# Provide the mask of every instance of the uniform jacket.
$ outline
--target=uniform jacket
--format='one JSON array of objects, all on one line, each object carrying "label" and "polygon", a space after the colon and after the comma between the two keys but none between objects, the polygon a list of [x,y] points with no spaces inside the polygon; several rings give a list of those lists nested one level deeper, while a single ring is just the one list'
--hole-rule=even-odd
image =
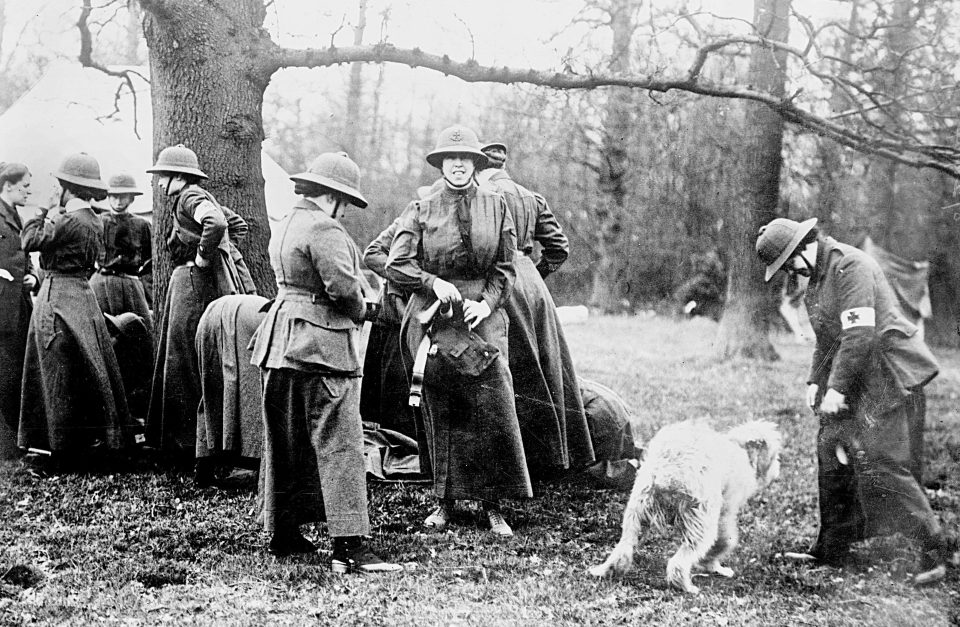
[{"label": "uniform jacket", "polygon": [[364,320],[365,308],[363,292],[364,280],[360,268],[360,252],[356,244],[338,221],[326,215],[312,202],[302,198],[285,219],[270,244],[270,256],[279,289],[277,298],[257,332],[251,363],[264,368],[287,368],[304,371],[356,375],[361,371],[358,325]]},{"label": "uniform jacket", "polygon": [[559,268],[566,260],[569,254],[569,242],[543,196],[535,193],[513,181],[507,172],[501,169],[490,176],[489,180],[503,195],[512,214],[516,229],[518,250],[529,256],[534,250],[534,242],[538,242],[542,247],[536,267],[541,276],[545,277]]},{"label": "uniform jacket", "polygon": [[99,267],[129,275],[137,275],[141,266],[152,256],[151,230],[150,225],[146,220],[125,212],[108,212],[101,215],[104,232],[104,255]]},{"label": "uniform jacket", "polygon": [[913,390],[928,383],[938,372],[937,362],[919,335],[917,327],[908,321],[900,309],[897,299],[876,261],[861,250],[827,237],[820,240],[816,264],[804,299],[817,340],[808,382],[818,384],[821,396],[830,387],[845,395],[852,407],[875,414],[884,413],[900,405]]},{"label": "uniform jacket", "polygon": [[380,295],[380,303],[381,307],[377,322],[383,324],[392,324],[399,325],[406,305],[406,295],[392,283],[386,280],[386,264],[391,246],[399,226],[401,218],[398,217],[371,242],[364,251],[363,256],[364,265],[386,281]]},{"label": "uniform jacket", "polygon": [[401,288],[432,296],[433,281],[437,277],[450,281],[483,281],[479,293],[463,293],[464,298],[475,300],[483,299],[493,312],[504,303],[516,278],[514,262],[516,248],[516,234],[511,214],[501,194],[475,185],[458,192],[445,187],[419,201],[414,201],[404,210],[386,265],[386,278]]},{"label": "uniform jacket", "polygon": [[23,286],[23,277],[27,274],[36,274],[29,256],[22,248],[21,243],[22,224],[16,209],[0,201],[0,268],[9,273],[13,280],[0,277],[0,332],[17,329],[22,311],[20,305],[24,301],[26,305],[26,315],[29,316],[30,304],[30,294],[28,289]]}]

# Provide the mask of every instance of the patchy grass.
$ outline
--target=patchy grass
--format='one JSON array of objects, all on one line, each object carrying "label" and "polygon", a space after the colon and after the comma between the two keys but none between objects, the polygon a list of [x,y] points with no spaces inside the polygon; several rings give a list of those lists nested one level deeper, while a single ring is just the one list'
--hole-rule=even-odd
[{"label": "patchy grass", "polygon": [[[419,485],[371,485],[371,505],[377,550],[407,566],[402,575],[373,577],[331,575],[325,568],[331,545],[321,529],[310,530],[322,553],[303,559],[277,559],[264,552],[267,537],[253,522],[255,495],[251,489],[198,489],[182,473],[154,472],[144,465],[123,473],[35,476],[16,463],[0,467],[0,624],[176,623],[249,625],[318,623],[400,625],[446,624],[893,625],[946,625],[960,621],[957,571],[951,571],[944,585],[918,591],[906,579],[917,566],[913,549],[902,538],[885,539],[860,549],[858,566],[843,570],[786,564],[775,554],[810,542],[816,530],[815,419],[801,404],[810,346],[777,343],[783,359],[777,363],[719,362],[711,358],[715,326],[704,319],[680,322],[656,318],[599,318],[569,329],[568,338],[582,374],[618,389],[637,411],[637,431],[646,439],[659,425],[700,416],[724,425],[764,416],[779,423],[786,441],[782,479],[741,515],[742,544],[731,560],[735,579],[699,579],[703,592],[697,597],[684,596],[663,585],[664,562],[676,539],[652,537],[642,542],[635,571],[625,578],[597,582],[587,577],[585,568],[601,561],[617,539],[626,493],[592,490],[573,483],[540,484],[536,500],[512,504],[509,519],[518,536],[505,542],[489,536],[477,511],[466,511],[450,532],[424,534],[418,525],[434,504],[429,488]],[[933,502],[949,529],[956,531],[960,507],[960,409],[960,353],[939,351],[944,372],[930,387],[927,443],[930,474],[942,482],[945,494]]]}]

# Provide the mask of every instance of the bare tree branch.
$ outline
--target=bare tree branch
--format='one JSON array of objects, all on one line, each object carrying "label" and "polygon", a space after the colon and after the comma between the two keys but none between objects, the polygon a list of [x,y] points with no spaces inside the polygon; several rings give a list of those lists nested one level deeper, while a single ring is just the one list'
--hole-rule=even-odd
[{"label": "bare tree branch", "polygon": [[[564,90],[573,89],[592,89],[615,86],[649,90],[655,92],[682,91],[719,98],[752,100],[766,104],[782,116],[786,121],[863,153],[886,158],[911,167],[930,167],[960,180],[960,150],[935,146],[908,140],[892,140],[868,136],[803,109],[794,102],[795,94],[782,98],[744,86],[716,84],[700,77],[698,72],[679,78],[664,78],[649,76],[617,76],[600,73],[574,74],[540,70],[482,66],[474,60],[458,62],[445,55],[431,54],[418,48],[402,49],[386,44],[367,46],[300,50],[277,47],[264,70],[269,74],[281,67],[323,67],[355,62],[394,63],[434,70],[469,82],[524,83]],[[776,45],[768,40],[750,36],[725,39],[708,47],[712,50],[738,42],[751,45]],[[778,46],[799,57],[802,51],[786,46]]]},{"label": "bare tree branch", "polygon": [[[137,76],[149,84],[148,79],[140,73],[130,69],[116,70],[107,67],[93,60],[93,51],[92,36],[89,26],[89,18],[93,9],[90,0],[83,0],[80,15],[77,22],[77,27],[80,34],[80,52],[78,59],[83,67],[95,69],[105,74],[121,79],[133,98],[133,130],[138,139],[141,139],[138,128],[137,95],[132,76]],[[119,110],[119,100],[122,95],[123,89],[121,85],[115,93],[114,105],[115,109],[109,116],[115,115]],[[113,3],[110,2],[103,6],[108,6]]]}]

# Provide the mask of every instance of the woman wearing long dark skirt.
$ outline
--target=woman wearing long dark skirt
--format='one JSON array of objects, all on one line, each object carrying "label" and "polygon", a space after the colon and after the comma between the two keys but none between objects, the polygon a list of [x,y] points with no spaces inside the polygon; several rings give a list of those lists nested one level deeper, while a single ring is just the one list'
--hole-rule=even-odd
[{"label": "woman wearing long dark skirt", "polygon": [[25,223],[21,236],[23,251],[40,253],[40,264],[45,274],[31,317],[23,378],[19,439],[19,447],[45,450],[51,453],[55,461],[84,461],[91,449],[119,450],[134,444],[137,428],[129,413],[122,380],[104,319],[88,282],[102,247],[102,224],[90,204],[91,200],[104,198],[107,187],[100,179],[99,165],[93,157],[81,152],[66,158],[55,175],[61,186],[60,205],[45,212]]},{"label": "woman wearing long dark skirt", "polygon": [[157,175],[156,182],[160,191],[174,199],[174,227],[166,239],[168,251],[175,266],[168,285],[165,302],[158,318],[160,328],[147,423],[147,443],[172,457],[172,461],[184,464],[192,463],[194,458],[197,418],[201,396],[201,381],[195,337],[200,318],[208,305],[219,296],[250,292],[237,268],[234,240],[247,233],[246,223],[232,211],[220,205],[210,193],[197,184],[208,177],[200,168],[196,153],[182,145],[167,147],[159,153],[156,164],[146,171]]},{"label": "woman wearing long dark skirt", "polygon": [[487,164],[474,131],[459,125],[441,131],[435,150],[427,155],[427,162],[441,170],[444,182],[436,191],[409,205],[403,214],[386,263],[387,278],[399,287],[413,292],[402,325],[409,357],[417,354],[425,332],[417,317],[436,301],[462,309],[464,322],[481,338],[498,349],[500,354],[478,375],[442,373],[427,360],[423,386],[423,410],[435,491],[441,502],[423,524],[435,528],[447,526],[456,500],[481,501],[493,534],[508,536],[514,535],[499,506],[499,498],[527,498],[533,495],[518,422],[508,359],[508,319],[503,307],[515,278],[516,237],[512,217],[501,195],[477,185],[474,175],[477,167]]},{"label": "woman wearing long dark skirt", "polygon": [[363,208],[368,204],[358,190],[360,168],[343,153],[326,153],[318,157],[307,171],[291,177],[301,198],[284,220],[270,244],[270,256],[278,284],[278,296],[258,329],[251,361],[262,369],[264,440],[261,480],[262,520],[267,531],[273,533],[268,550],[277,555],[314,552],[316,547],[300,533],[300,524],[325,520],[334,545],[331,566],[334,573],[399,571],[400,565],[382,562],[366,545],[362,538],[370,533],[359,403],[360,382],[359,325],[366,319],[365,282],[360,271],[360,250],[337,220],[340,210],[350,204]]},{"label": "woman wearing long dark skirt", "polygon": [[32,309],[31,293],[38,285],[38,278],[30,259],[21,246],[22,221],[16,208],[24,205],[30,193],[31,174],[25,165],[17,163],[0,163],[0,460],[16,458],[19,454],[17,443],[21,395],[21,385],[27,336]]}]

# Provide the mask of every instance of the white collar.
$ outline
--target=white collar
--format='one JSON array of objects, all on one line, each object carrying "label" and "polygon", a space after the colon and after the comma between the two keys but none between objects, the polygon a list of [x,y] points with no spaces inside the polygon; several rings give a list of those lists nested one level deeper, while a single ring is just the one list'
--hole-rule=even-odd
[{"label": "white collar", "polygon": [[68,200],[65,206],[65,212],[70,213],[77,211],[84,208],[88,209],[92,208],[89,202],[78,198],[73,198]]}]

